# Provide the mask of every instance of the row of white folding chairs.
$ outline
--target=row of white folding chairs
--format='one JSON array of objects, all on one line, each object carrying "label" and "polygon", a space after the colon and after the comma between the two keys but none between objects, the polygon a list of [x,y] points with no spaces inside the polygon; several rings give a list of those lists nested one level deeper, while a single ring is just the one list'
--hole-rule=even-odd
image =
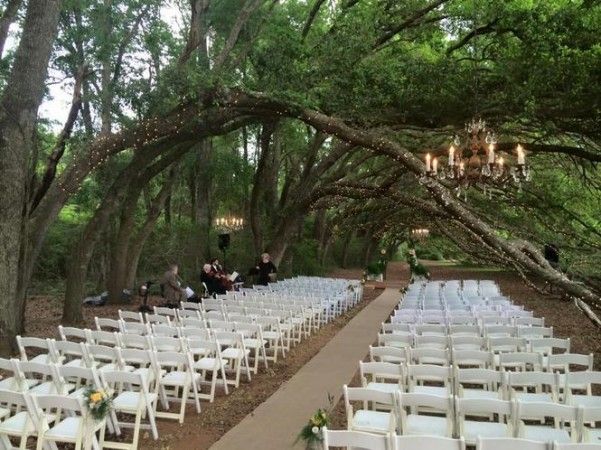
[{"label": "row of white folding chairs", "polygon": [[547,337],[541,337],[537,334],[518,337],[508,336],[492,336],[486,337],[461,334],[453,334],[447,335],[403,333],[398,332],[394,333],[378,333],[378,345],[383,345],[403,348],[410,347],[425,347],[441,349],[451,348],[457,350],[461,349],[488,350],[498,353],[505,352],[524,352],[528,351],[550,354],[555,349],[565,352],[570,349],[570,341],[567,339]]},{"label": "row of white folding chairs", "polygon": [[[437,395],[413,392],[388,391],[366,388],[350,388],[343,386],[348,430],[385,434],[416,435],[431,435],[450,438],[457,437],[464,439],[467,444],[474,445],[480,437],[495,438],[504,438],[511,437],[551,443],[555,441],[563,443],[590,442],[598,442],[601,430],[587,425],[601,421],[601,408],[591,408],[550,403],[486,398],[464,398],[451,395]],[[547,419],[553,420],[551,425],[546,424]]]},{"label": "row of white folding chairs", "polygon": [[396,322],[382,323],[381,330],[384,333],[406,333],[420,335],[457,335],[491,337],[553,337],[553,327],[548,327],[540,326],[544,322],[537,320],[532,320],[528,319],[510,324],[488,323],[435,324],[429,323],[403,323]]},{"label": "row of white folding chairs", "polygon": [[[135,343],[143,340],[145,336],[166,337],[210,337],[217,331],[237,331],[243,334],[246,339],[255,339],[265,343],[274,352],[273,359],[275,363],[279,352],[284,358],[286,353],[290,348],[291,343],[301,340],[294,327],[281,324],[277,317],[269,317],[255,318],[251,322],[240,316],[238,321],[234,322],[211,320],[206,322],[190,318],[183,319],[181,326],[174,326],[162,324],[142,324],[131,322],[125,328],[125,332],[117,331],[111,326],[108,331],[102,327],[106,319],[98,319],[97,324],[103,329],[95,330],[59,326],[58,330],[61,341],[83,341],[93,344],[118,345],[129,342]],[[28,346],[41,348],[46,343],[38,338],[18,338],[18,345],[24,348]],[[24,351],[22,351],[23,360],[25,359]]]},{"label": "row of white folding chairs", "polygon": [[[264,351],[260,348],[254,348],[255,368],[249,365],[250,350],[246,348],[245,340],[240,333],[216,332],[213,337],[194,336],[183,338],[155,337],[144,337],[140,340],[110,345],[68,342],[59,341],[54,344],[61,350],[58,361],[21,361],[27,372],[39,370],[39,366],[53,364],[72,367],[98,368],[103,371],[110,370],[132,370],[133,366],[144,361],[149,366],[153,358],[161,359],[161,355],[170,354],[180,354],[194,362],[190,367],[203,373],[211,372],[212,376],[210,393],[206,398],[213,402],[217,380],[221,378],[227,395],[227,384],[238,387],[243,369],[247,380],[251,381],[251,371],[256,371],[259,359],[263,359],[266,368],[267,364]],[[22,378],[14,372],[13,376],[1,381],[0,388],[13,389],[23,389]],[[4,360],[2,370],[10,370],[9,360]],[[225,369],[231,369],[234,378],[227,378]],[[151,359],[143,359],[144,353]]]},{"label": "row of white folding chairs", "polygon": [[443,349],[424,347],[398,347],[384,346],[370,347],[370,357],[383,361],[423,364],[448,365],[452,364],[463,367],[474,367],[511,370],[530,371],[567,372],[581,370],[593,370],[594,365],[593,354],[587,354],[564,353],[552,354],[550,345],[543,340],[538,348],[536,341],[533,345],[541,351],[511,352],[502,352],[496,353],[490,350],[472,349],[457,349],[453,348]]},{"label": "row of white folding chairs", "polygon": [[601,407],[601,397],[593,395],[593,386],[601,386],[601,372],[592,371],[558,372],[497,370],[484,367],[475,368],[456,365],[443,366],[421,363],[385,362],[381,361],[361,362],[359,367],[361,383],[365,387],[371,387],[384,390],[398,390],[446,395],[455,394],[463,397],[516,399],[530,401],[548,402]]},{"label": "row of white folding chairs", "polygon": [[[421,435],[415,436],[402,436],[391,434],[386,435],[344,430],[329,430],[324,426],[323,433],[323,449],[327,450],[331,447],[337,447],[360,448],[366,450],[414,450],[419,447],[429,450],[466,450],[465,441],[461,439],[456,439],[434,436]],[[549,443],[517,438],[477,438],[476,450],[601,450],[601,444],[558,443],[558,442]]]},{"label": "row of white folding chairs", "polygon": [[[238,359],[245,355],[244,368],[248,363],[247,359],[252,359],[253,363],[250,369],[253,373],[257,374],[260,362],[268,369],[268,361],[276,362],[279,356],[285,357],[287,349],[283,333],[267,331],[263,332],[261,326],[257,324],[234,323],[232,328],[201,329],[192,327],[178,328],[153,325],[154,334],[141,335],[125,333],[85,330],[59,326],[59,332],[63,339],[55,342],[51,340],[49,348],[55,347],[59,350],[51,360],[55,363],[62,353],[69,355],[77,354],[78,349],[72,345],[80,342],[64,342],[74,338],[78,341],[85,340],[88,345],[152,350],[159,351],[184,351],[186,340],[203,340],[218,341],[222,347],[230,347],[223,352],[226,354],[233,353]],[[42,344],[38,343],[40,349]]]}]

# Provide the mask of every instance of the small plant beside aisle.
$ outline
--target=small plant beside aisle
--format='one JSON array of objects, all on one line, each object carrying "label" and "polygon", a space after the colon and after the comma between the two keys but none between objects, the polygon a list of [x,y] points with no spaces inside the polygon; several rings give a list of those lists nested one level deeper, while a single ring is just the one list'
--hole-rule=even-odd
[{"label": "small plant beside aisle", "polygon": [[302,440],[305,442],[307,450],[317,450],[322,448],[322,439],[323,441],[322,428],[329,425],[329,418],[327,412],[322,409],[318,409],[316,413],[311,417],[306,425],[302,429],[297,440]]},{"label": "small plant beside aisle", "polygon": [[112,407],[112,401],[109,395],[105,392],[89,386],[84,392],[84,402],[91,417],[97,421],[100,421],[106,418]]}]

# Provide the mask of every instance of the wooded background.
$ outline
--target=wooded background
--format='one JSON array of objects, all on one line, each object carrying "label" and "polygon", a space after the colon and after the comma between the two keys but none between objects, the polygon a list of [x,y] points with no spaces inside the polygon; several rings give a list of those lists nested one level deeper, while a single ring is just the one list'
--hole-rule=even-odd
[{"label": "wooded background", "polygon": [[[0,340],[6,353],[14,335],[22,330],[24,302],[29,293],[52,290],[65,297],[64,323],[79,322],[82,298],[108,289],[111,301],[118,301],[122,290],[163,272],[170,261],[181,264],[184,279],[195,281],[206,257],[219,256],[213,219],[229,213],[245,218],[249,226],[233,235],[227,265],[244,273],[262,251],[269,251],[284,274],[318,274],[331,265],[365,266],[384,248],[394,253],[413,227],[429,228],[433,236],[419,257],[451,257],[513,269],[527,279],[547,280],[578,300],[590,317],[601,302],[601,179],[597,165],[601,160],[601,5],[597,0],[532,0],[307,0],[4,0],[0,2],[0,293]],[[485,191],[478,186],[457,197],[452,185],[425,176],[424,155],[445,153],[452,138],[473,117],[483,117],[500,135],[499,148],[512,152],[518,142],[526,148],[534,179],[520,189],[510,184]],[[38,112],[57,83],[72,100],[64,122]],[[540,253],[548,241],[560,246],[563,273],[551,268]]]}]

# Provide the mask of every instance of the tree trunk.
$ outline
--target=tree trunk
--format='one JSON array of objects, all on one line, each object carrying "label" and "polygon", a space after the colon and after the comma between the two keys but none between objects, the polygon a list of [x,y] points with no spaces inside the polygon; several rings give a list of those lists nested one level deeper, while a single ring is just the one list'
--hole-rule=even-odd
[{"label": "tree trunk", "polygon": [[27,265],[27,237],[28,229],[26,204],[28,200],[27,184],[31,178],[28,173],[28,163],[32,150],[38,109],[43,97],[48,64],[57,30],[60,6],[60,2],[56,0],[40,0],[29,2],[20,42],[15,54],[15,60],[0,102],[0,243],[0,259],[2,266],[0,273],[0,308],[4,311],[0,320],[0,354],[7,355],[14,346],[14,338],[23,328],[23,320],[25,288],[23,268]]},{"label": "tree trunk", "polygon": [[261,199],[264,188],[264,177],[267,169],[269,156],[272,146],[270,145],[272,136],[277,124],[276,122],[267,122],[263,124],[259,138],[260,153],[255,173],[251,195],[249,211],[250,219],[250,223],[256,255],[260,254],[264,251],[262,222]]},{"label": "tree trunk", "polygon": [[341,257],[340,264],[342,268],[347,268],[348,266],[348,258],[350,247],[351,244],[355,234],[355,230],[346,233],[343,243],[342,253]]}]

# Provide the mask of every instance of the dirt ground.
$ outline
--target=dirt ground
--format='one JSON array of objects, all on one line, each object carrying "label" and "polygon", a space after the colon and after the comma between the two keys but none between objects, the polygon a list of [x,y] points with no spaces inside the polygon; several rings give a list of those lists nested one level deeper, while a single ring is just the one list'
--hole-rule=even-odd
[{"label": "dirt ground", "polygon": [[[254,376],[251,383],[243,381],[240,388],[232,391],[228,397],[219,393],[214,403],[202,403],[202,413],[198,416],[192,407],[187,408],[185,423],[181,426],[173,421],[159,420],[160,441],[153,441],[145,431],[140,443],[140,449],[207,449],[288,380],[326,344],[346,323],[382,291],[366,286],[363,302],[353,310],[338,318],[292,350],[285,360],[281,360],[267,370],[261,368],[258,375]],[[600,353],[601,342],[599,331],[574,305],[555,296],[542,296],[524,284],[520,278],[511,272],[430,265],[432,279],[494,279],[500,284],[502,292],[512,298],[514,302],[534,311],[535,315],[545,317],[547,325],[553,326],[555,336],[572,338],[572,351],[576,353]],[[60,299],[50,299],[43,297],[33,297],[28,300],[26,311],[26,325],[27,335],[44,336],[56,336],[56,326],[60,323],[61,311]],[[137,310],[138,303],[127,305],[113,305],[102,307],[84,307],[85,326],[93,326],[93,316],[108,317],[117,317],[117,309]],[[389,286],[400,287],[407,282],[409,274],[405,263],[390,263],[387,275]],[[346,424],[343,402],[339,402],[331,412],[332,428],[344,428]],[[329,275],[350,278],[361,278],[361,269],[337,269]],[[358,372],[349,385],[359,385]],[[160,298],[152,298],[150,304],[158,304]],[[597,360],[594,367],[601,371],[601,363]]]}]

